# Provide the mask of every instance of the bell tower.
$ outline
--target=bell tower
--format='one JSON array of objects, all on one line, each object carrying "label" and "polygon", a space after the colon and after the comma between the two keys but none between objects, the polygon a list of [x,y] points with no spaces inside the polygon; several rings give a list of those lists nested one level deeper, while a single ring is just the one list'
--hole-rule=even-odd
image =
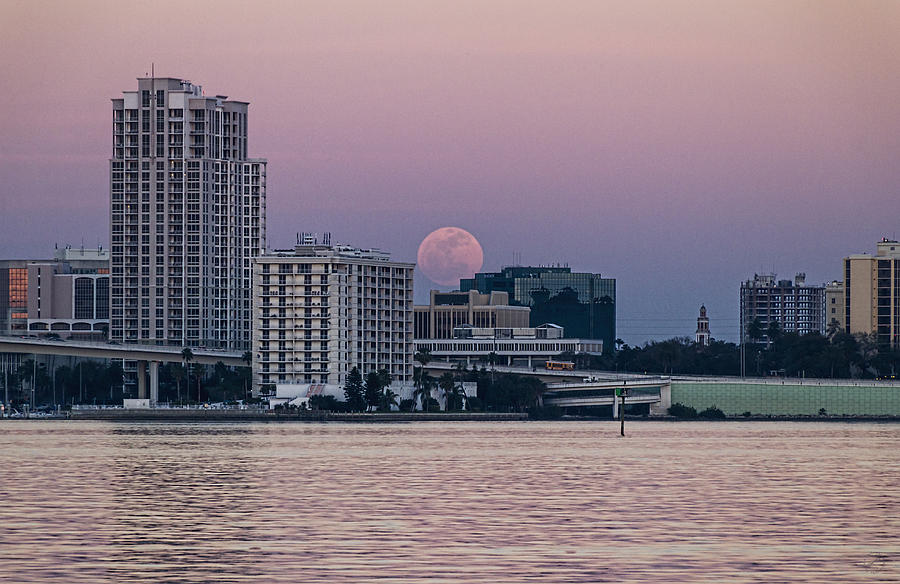
[{"label": "bell tower", "polygon": [[701,305],[699,315],[697,319],[697,329],[695,335],[695,343],[702,346],[708,346],[710,342],[709,319],[708,319],[705,305]]}]

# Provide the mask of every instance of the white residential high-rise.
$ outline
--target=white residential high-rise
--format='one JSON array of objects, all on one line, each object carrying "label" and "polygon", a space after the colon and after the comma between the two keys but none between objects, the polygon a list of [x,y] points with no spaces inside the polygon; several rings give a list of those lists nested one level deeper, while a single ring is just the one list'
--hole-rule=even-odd
[{"label": "white residential high-rise", "polygon": [[113,99],[113,155],[110,160],[111,228],[110,340],[119,341],[244,350],[250,349],[252,260],[265,251],[266,160],[248,158],[248,102],[229,100],[224,95],[204,96],[200,86],[175,78],[139,78],[137,91],[123,91],[123,97]]},{"label": "white residential high-rise", "polygon": [[415,264],[391,261],[388,253],[330,244],[330,235],[320,245],[312,235],[305,235],[294,249],[276,251],[255,259],[253,293],[254,298],[253,365],[254,389],[269,383],[343,385],[350,369],[357,366],[363,374],[385,368],[396,382],[408,382],[412,380],[413,332],[413,272]]}]

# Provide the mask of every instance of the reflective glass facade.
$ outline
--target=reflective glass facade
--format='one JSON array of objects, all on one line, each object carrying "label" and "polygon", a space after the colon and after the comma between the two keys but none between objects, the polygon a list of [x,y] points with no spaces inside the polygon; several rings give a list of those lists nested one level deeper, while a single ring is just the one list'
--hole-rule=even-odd
[{"label": "reflective glass facade", "polygon": [[616,329],[616,279],[604,278],[599,274],[572,272],[570,268],[558,266],[544,267],[509,266],[496,273],[478,273],[473,278],[460,280],[461,291],[476,290],[482,293],[505,290],[509,295],[511,304],[531,307],[530,327],[548,323],[564,326],[566,338],[603,339],[605,347],[615,347]]}]

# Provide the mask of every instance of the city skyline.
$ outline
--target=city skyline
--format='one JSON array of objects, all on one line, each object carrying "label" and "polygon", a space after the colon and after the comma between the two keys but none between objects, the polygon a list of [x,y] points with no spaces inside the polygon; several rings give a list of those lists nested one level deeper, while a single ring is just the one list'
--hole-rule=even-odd
[{"label": "city skyline", "polygon": [[[54,243],[108,247],[108,161],[112,140],[108,99],[147,73],[189,79],[207,90],[250,102],[251,150],[269,158],[269,248],[290,245],[297,230],[334,231],[343,241],[390,250],[396,259],[413,261],[418,244],[433,229],[452,224],[470,231],[484,246],[485,272],[511,264],[568,263],[574,270],[596,272],[618,280],[618,334],[629,343],[693,334],[699,305],[707,305],[713,339],[738,340],[738,285],[755,273],[806,274],[810,284],[840,278],[842,257],[870,250],[881,236],[896,238],[900,173],[893,161],[900,137],[897,70],[899,6],[891,3],[711,4],[520,4],[501,2],[425,6],[346,4],[336,7],[269,3],[252,12],[239,4],[219,3],[208,28],[195,25],[205,5],[179,6],[181,18],[170,17],[174,3],[161,2],[140,16],[116,4],[11,3],[0,29],[7,41],[0,72],[16,88],[0,97],[2,236],[3,257],[47,257]],[[421,303],[433,285],[416,271],[416,301]],[[143,52],[112,50],[127,43],[152,47]]]}]

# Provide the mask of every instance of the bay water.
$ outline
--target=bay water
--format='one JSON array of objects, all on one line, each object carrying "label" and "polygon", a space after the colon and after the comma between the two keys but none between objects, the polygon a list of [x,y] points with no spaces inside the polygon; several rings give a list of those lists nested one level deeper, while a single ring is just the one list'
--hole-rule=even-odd
[{"label": "bay water", "polygon": [[627,422],[625,439],[618,436],[618,422],[432,422],[385,424],[289,423],[191,424],[0,420],[0,582],[457,582],[900,582],[900,423],[710,422]]}]

